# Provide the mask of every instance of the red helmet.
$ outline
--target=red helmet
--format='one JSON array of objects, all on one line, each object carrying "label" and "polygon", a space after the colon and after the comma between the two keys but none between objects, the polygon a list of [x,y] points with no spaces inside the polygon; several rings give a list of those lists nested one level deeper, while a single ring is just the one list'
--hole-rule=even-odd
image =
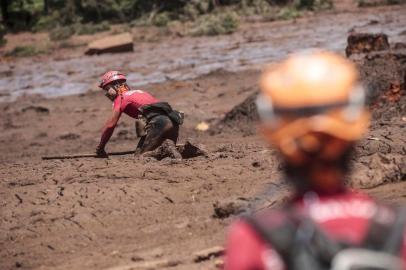
[{"label": "red helmet", "polygon": [[122,80],[126,81],[126,78],[124,74],[118,71],[108,71],[101,77],[101,81],[99,85],[100,88],[104,88],[106,85],[110,83],[118,80]]}]

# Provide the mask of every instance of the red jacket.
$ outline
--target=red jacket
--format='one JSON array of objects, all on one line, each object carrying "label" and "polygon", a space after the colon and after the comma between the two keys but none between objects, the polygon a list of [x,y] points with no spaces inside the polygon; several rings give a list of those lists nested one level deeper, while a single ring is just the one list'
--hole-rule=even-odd
[{"label": "red jacket", "polygon": [[[309,214],[311,218],[315,221],[325,234],[335,240],[342,240],[354,244],[360,244],[363,240],[369,228],[369,219],[373,216],[377,203],[369,197],[360,193],[347,192],[332,196],[322,196],[311,203],[307,203],[301,198],[292,203],[293,205]],[[281,270],[285,269],[284,263],[279,255],[271,248],[269,244],[265,243],[252,228],[252,227],[243,221],[239,221],[231,226],[226,246],[225,270],[260,270],[264,269],[275,270]],[[405,270],[406,266],[406,232],[403,235],[403,246],[401,254]],[[270,216],[270,218],[275,218],[276,223],[278,218]]]}]

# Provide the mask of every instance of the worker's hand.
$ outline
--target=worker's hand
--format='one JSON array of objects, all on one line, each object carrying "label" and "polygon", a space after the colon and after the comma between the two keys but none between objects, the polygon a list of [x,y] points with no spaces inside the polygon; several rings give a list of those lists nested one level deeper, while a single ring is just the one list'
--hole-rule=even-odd
[{"label": "worker's hand", "polygon": [[96,149],[96,154],[98,158],[108,158],[108,154],[105,151],[103,147],[98,146]]}]

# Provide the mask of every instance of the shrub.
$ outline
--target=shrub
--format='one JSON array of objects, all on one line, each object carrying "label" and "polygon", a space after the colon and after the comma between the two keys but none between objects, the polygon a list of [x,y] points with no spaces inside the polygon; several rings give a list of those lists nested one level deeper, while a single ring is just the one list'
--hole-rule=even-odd
[{"label": "shrub", "polygon": [[211,35],[231,34],[237,30],[239,24],[238,17],[235,13],[226,13],[224,14],[216,14],[203,16],[196,22],[197,26],[194,27],[189,33],[194,36]]},{"label": "shrub", "polygon": [[283,8],[277,13],[276,18],[276,19],[280,19],[285,20],[294,19],[300,16],[301,14],[301,13],[296,7],[292,6]]},{"label": "shrub", "polygon": [[161,12],[163,13],[158,13],[153,19],[152,23],[156,26],[161,27],[167,26],[167,25],[171,20],[170,16],[168,12]]},{"label": "shrub", "polygon": [[59,12],[54,11],[51,15],[45,16],[40,17],[33,27],[33,29],[32,30],[36,32],[39,31],[45,31],[53,29],[57,24],[58,26]]},{"label": "shrub", "polygon": [[23,57],[28,57],[37,55],[47,53],[47,50],[41,49],[36,48],[32,46],[16,46],[12,51],[8,52],[5,54],[6,56]]},{"label": "shrub", "polygon": [[90,35],[94,34],[98,32],[107,31],[111,29],[110,24],[107,22],[105,21],[99,24],[88,23],[86,24],[76,24],[74,25],[75,31],[78,35]]},{"label": "shrub", "polygon": [[49,33],[50,39],[54,41],[62,40],[67,39],[72,36],[75,32],[75,30],[73,26],[58,26]]}]

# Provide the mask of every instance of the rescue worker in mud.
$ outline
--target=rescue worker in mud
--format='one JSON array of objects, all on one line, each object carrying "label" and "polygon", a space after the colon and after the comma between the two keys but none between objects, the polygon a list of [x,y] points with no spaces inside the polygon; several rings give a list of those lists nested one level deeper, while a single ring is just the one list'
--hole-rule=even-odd
[{"label": "rescue worker in mud", "polygon": [[[131,90],[127,83],[125,75],[118,71],[108,71],[102,77],[99,87],[105,91],[105,95],[113,102],[113,110],[111,115],[104,126],[99,144],[96,149],[96,154],[100,157],[108,157],[105,148],[123,112],[136,120],[136,130],[138,137],[141,137],[136,148],[136,154],[139,154],[156,149],[167,139],[171,140],[176,144],[179,134],[179,127],[183,122],[183,115],[177,111],[173,110],[169,104],[165,102],[161,102],[150,94],[141,90]],[[141,121],[138,120],[142,117],[145,121],[146,125],[140,125]]]},{"label": "rescue worker in mud", "polygon": [[358,73],[353,63],[339,55],[321,50],[314,50],[293,54],[282,62],[269,67],[263,73],[260,84],[261,92],[256,102],[261,122],[260,129],[266,138],[279,152],[284,165],[285,176],[294,188],[294,195],[288,204],[281,210],[266,210],[251,216],[244,217],[231,226],[226,247],[225,270],[295,269],[308,270],[331,269],[406,269],[406,249],[405,210],[381,204],[364,194],[352,191],[345,187],[344,179],[349,171],[349,164],[354,146],[367,130],[369,123],[369,114],[364,105],[364,90],[359,81]]}]

